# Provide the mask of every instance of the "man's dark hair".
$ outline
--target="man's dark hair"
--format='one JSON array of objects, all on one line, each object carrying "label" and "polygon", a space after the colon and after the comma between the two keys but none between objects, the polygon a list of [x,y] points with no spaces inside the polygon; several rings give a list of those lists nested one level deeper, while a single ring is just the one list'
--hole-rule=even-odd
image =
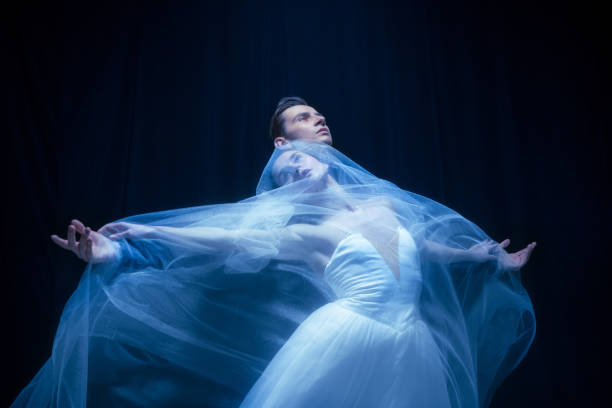
[{"label": "man's dark hair", "polygon": [[305,105],[309,106],[307,102],[302,98],[295,96],[281,98],[277,105],[276,109],[270,120],[269,135],[272,140],[283,135],[284,131],[283,126],[283,121],[281,118],[281,114],[287,109],[293,106],[300,105]]}]

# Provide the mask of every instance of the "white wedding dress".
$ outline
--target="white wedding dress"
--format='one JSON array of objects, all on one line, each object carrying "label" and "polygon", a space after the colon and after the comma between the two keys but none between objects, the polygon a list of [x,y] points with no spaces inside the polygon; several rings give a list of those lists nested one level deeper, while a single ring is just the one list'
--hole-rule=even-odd
[{"label": "white wedding dress", "polygon": [[450,407],[444,371],[438,349],[425,322],[421,319],[418,306],[422,283],[418,253],[413,239],[405,229],[399,228],[399,256],[400,276],[399,283],[383,258],[369,241],[360,234],[350,233],[339,243],[324,271],[324,277],[339,299],[318,309],[303,322],[275,356],[250,391],[241,406],[262,408],[275,407]]}]

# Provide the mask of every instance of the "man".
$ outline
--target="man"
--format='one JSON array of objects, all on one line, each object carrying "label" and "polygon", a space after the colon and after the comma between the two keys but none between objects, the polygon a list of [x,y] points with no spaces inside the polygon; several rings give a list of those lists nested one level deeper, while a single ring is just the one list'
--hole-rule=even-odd
[{"label": "man", "polygon": [[283,97],[279,102],[275,111],[270,120],[270,129],[269,133],[275,147],[280,148],[289,144],[290,141],[297,140],[317,142],[333,145],[331,133],[326,123],[325,117],[300,97]]}]

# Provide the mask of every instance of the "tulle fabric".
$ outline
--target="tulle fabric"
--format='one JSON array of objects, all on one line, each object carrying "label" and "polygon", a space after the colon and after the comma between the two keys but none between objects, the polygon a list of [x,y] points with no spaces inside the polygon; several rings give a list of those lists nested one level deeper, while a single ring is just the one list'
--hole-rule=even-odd
[{"label": "tulle fabric", "polygon": [[[361,349],[370,350],[367,358],[372,362],[393,357],[366,346],[356,337],[371,330],[376,319],[364,320],[362,314],[338,305],[339,295],[325,278],[312,272],[306,262],[278,260],[284,226],[300,223],[317,224],[342,212],[344,204],[325,198],[336,197],[339,191],[313,190],[311,180],[305,179],[276,189],[271,173],[273,164],[283,150],[276,150],[264,170],[255,196],[237,203],[197,207],[135,216],[122,220],[138,224],[197,230],[200,226],[237,230],[234,250],[223,251],[186,239],[166,238],[120,240],[121,258],[112,262],[87,266],[78,287],[65,306],[49,359],[12,405],[73,407],[92,406],[239,406],[283,345],[291,346],[287,359],[300,350],[291,333],[307,332],[312,337],[321,332],[320,344],[326,344],[325,324],[340,324],[348,333],[341,338],[356,353]],[[403,271],[418,270],[421,277],[415,304],[419,315],[418,324],[392,341],[407,344],[403,352],[414,357],[408,360],[394,359],[402,364],[427,364],[432,383],[446,394],[442,400],[454,407],[487,406],[496,388],[525,355],[535,335],[535,320],[531,302],[520,281],[520,272],[501,271],[496,262],[445,263],[418,256]],[[336,150],[324,144],[294,143],[291,148],[307,153],[327,164],[344,197],[358,205],[384,201],[412,242],[411,251],[422,255],[425,240],[463,250],[489,238],[480,228],[447,207],[375,177]],[[372,221],[367,240],[400,256],[408,249],[389,240],[399,226],[382,219]],[[397,406],[407,405],[419,385],[405,386]],[[354,376],[376,376],[380,367],[374,365],[371,369],[352,372]],[[265,231],[264,240],[246,231]],[[323,379],[331,384],[338,379],[331,373]],[[297,392],[288,387],[282,393]],[[416,289],[403,286],[406,293]]]}]

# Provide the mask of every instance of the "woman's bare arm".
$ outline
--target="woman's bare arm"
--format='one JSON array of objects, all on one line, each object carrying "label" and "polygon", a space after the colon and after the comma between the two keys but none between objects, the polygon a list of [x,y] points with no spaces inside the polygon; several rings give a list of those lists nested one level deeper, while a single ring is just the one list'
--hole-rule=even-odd
[{"label": "woman's bare arm", "polygon": [[[228,229],[213,227],[180,227],[154,226],[120,222],[107,224],[97,231],[92,230],[75,218],[68,228],[67,239],[63,239],[55,235],[51,236],[52,241],[62,248],[69,250],[86,262],[99,263],[121,259],[121,248],[119,241],[126,239],[135,240],[158,240],[172,246],[203,252],[216,251],[222,252],[247,251],[258,245],[273,248],[266,254],[276,260],[303,260],[316,253],[324,253],[329,252],[330,241],[339,233],[321,225],[297,224],[272,230]],[[80,240],[75,236],[80,233]]]},{"label": "woman's bare arm", "polygon": [[292,225],[287,227],[269,230],[239,229],[229,229],[214,227],[183,227],[151,226],[121,222],[104,225],[98,232],[115,241],[123,239],[154,239],[194,250],[227,252],[236,251],[249,251],[249,245],[267,245],[276,249],[276,253],[270,256],[275,259],[290,260],[300,260],[304,255],[313,250],[318,240],[312,239],[320,235],[316,226],[301,224]]},{"label": "woman's bare arm", "polygon": [[514,253],[509,254],[502,250],[510,244],[510,239],[506,239],[498,244],[491,240],[483,241],[474,245],[468,249],[452,248],[429,240],[425,240],[423,253],[426,258],[432,261],[445,263],[449,263],[469,261],[476,262],[497,261],[502,269],[513,270],[517,270],[524,266],[527,262],[536,245],[535,242],[530,243],[527,247]]}]

